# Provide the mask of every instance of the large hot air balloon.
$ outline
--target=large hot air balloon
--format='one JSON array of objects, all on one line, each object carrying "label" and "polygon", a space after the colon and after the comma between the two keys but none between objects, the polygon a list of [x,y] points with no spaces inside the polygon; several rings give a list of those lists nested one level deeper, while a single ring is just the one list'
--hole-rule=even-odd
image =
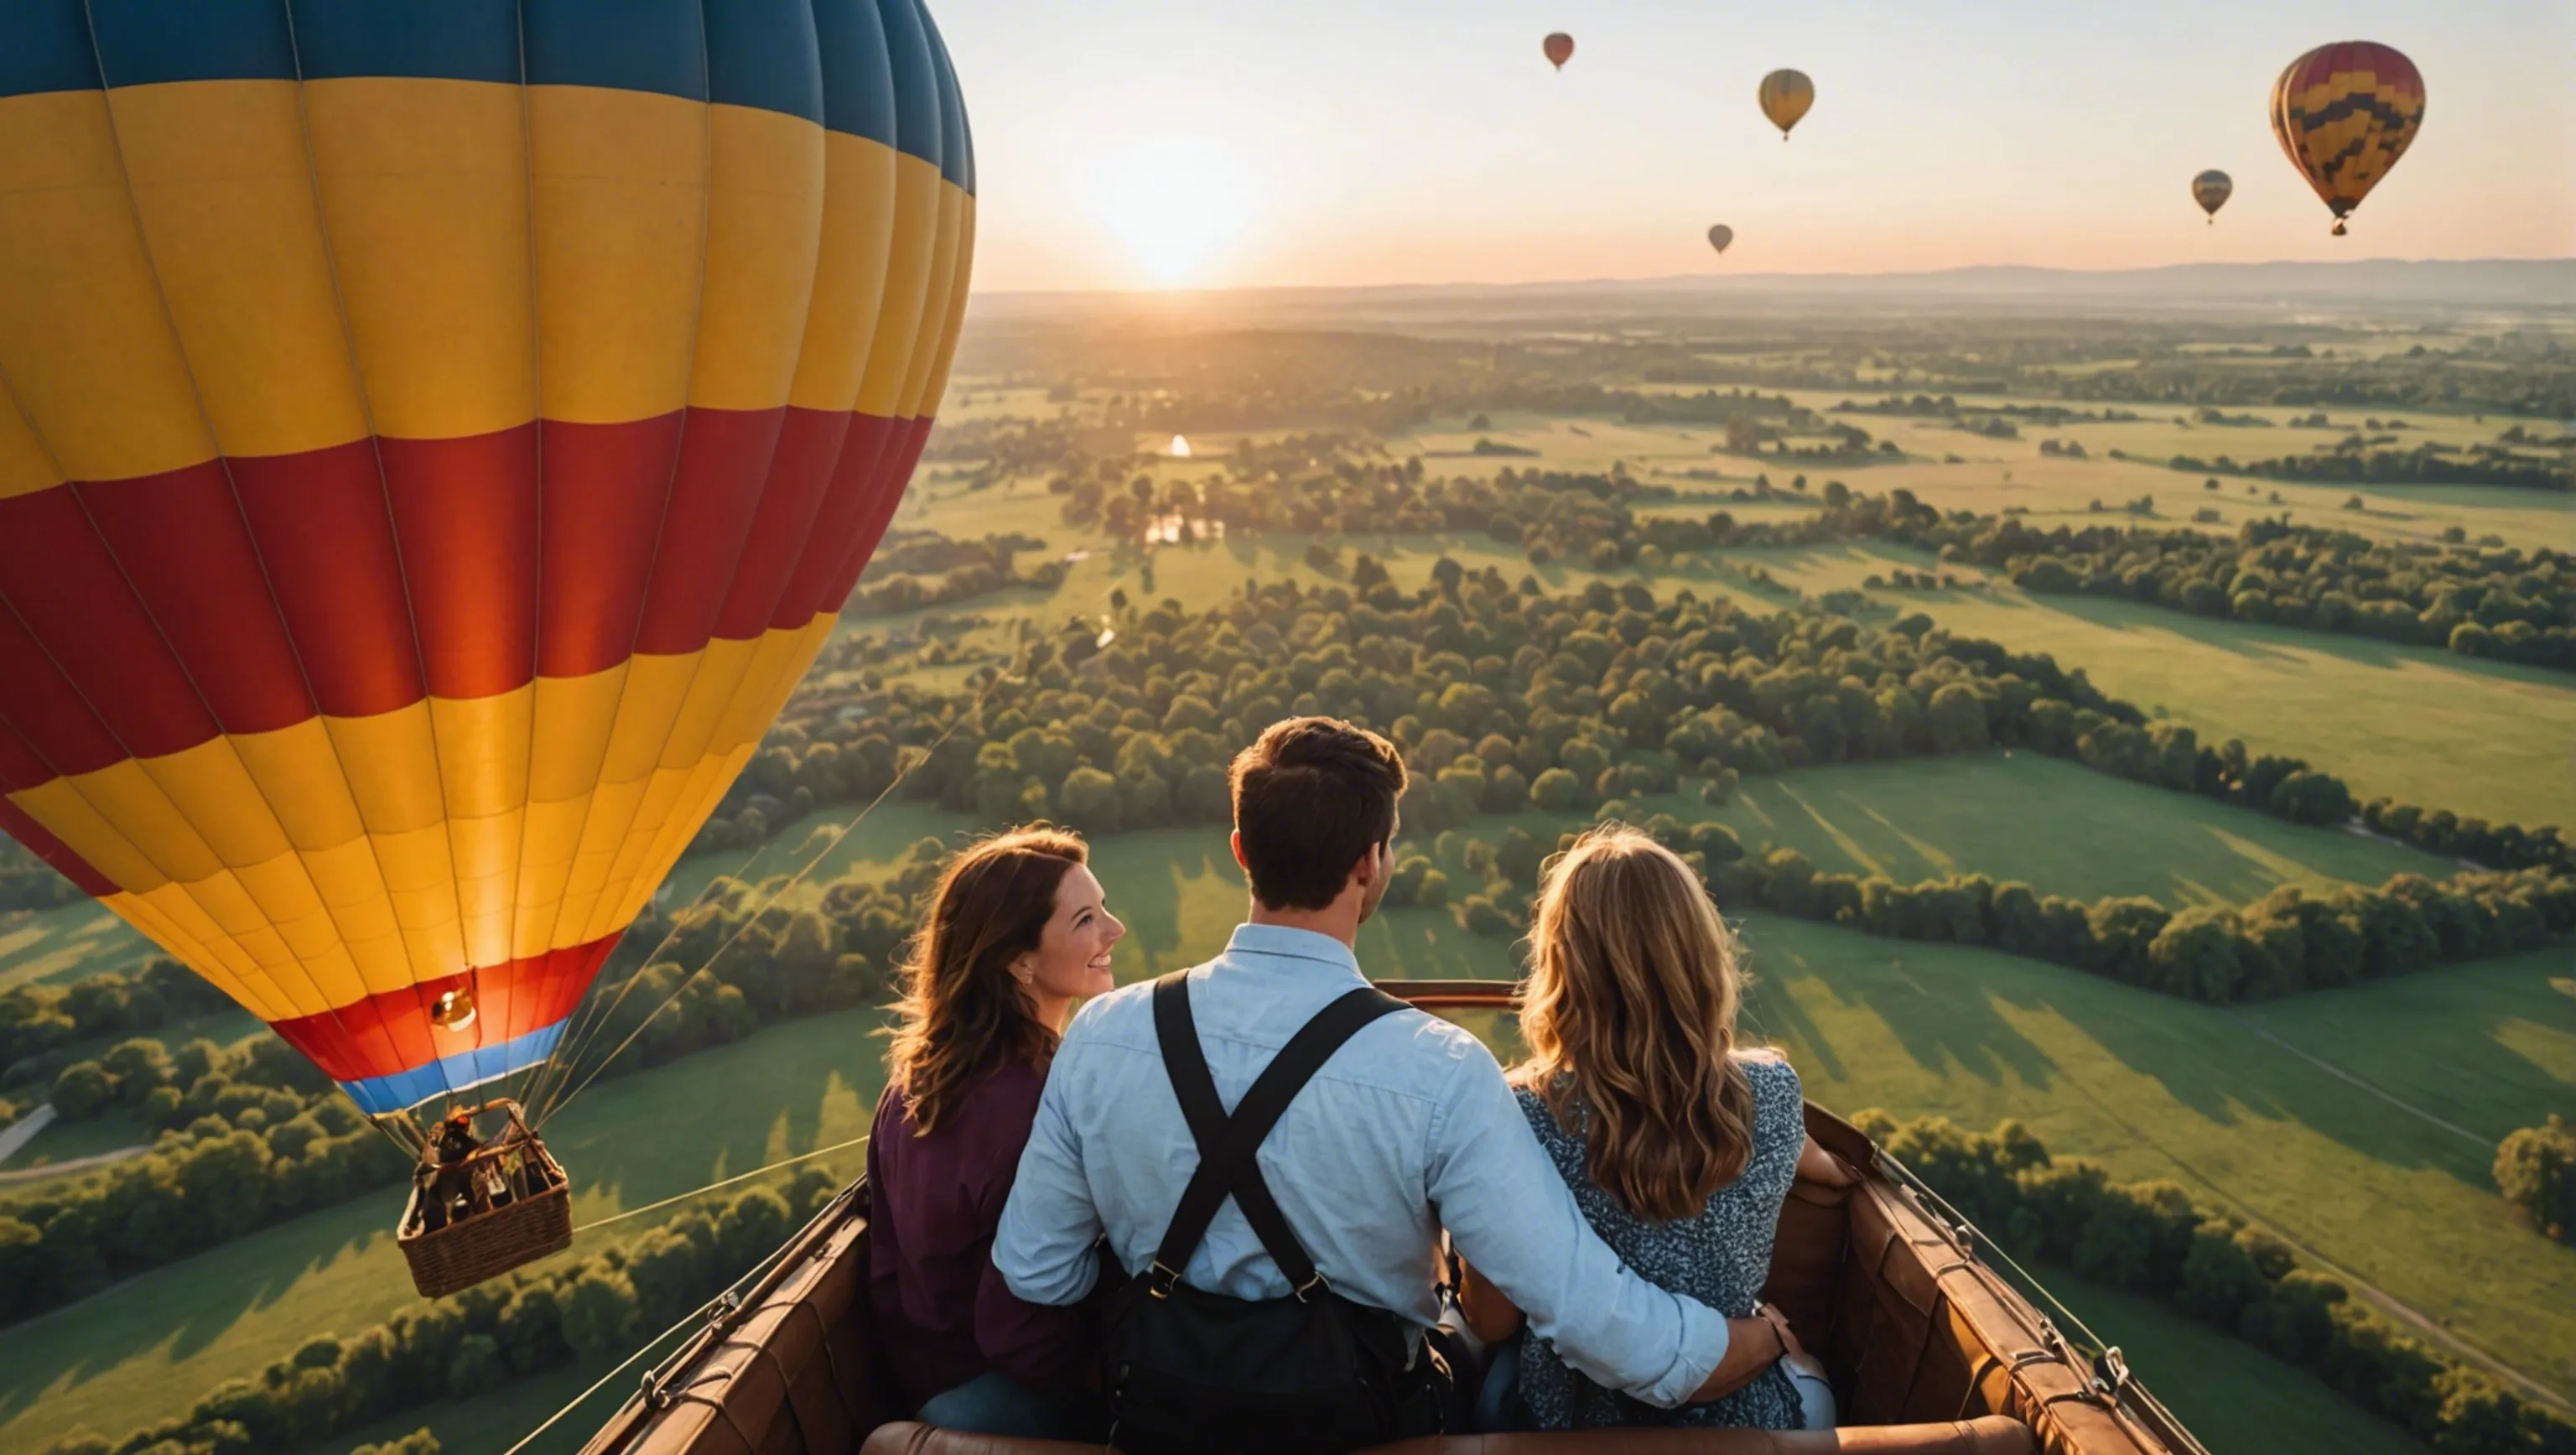
[{"label": "large hot air balloon", "polygon": [[2284,152],[2334,214],[2333,235],[2346,234],[2345,219],[2406,152],[2420,126],[2425,104],[2425,85],[2411,60],[2393,48],[2369,42],[2341,42],[2313,49],[2290,64],[2277,81],[2271,99],[2272,126]]},{"label": "large hot air balloon", "polygon": [[255,1013],[383,1121],[544,1063],[601,963],[736,774],[830,629],[916,462],[957,341],[975,225],[973,166],[961,101],[941,41],[916,0],[189,0],[17,0],[0,11],[0,827]]},{"label": "large hot air balloon", "polygon": [[1573,53],[1575,41],[1566,33],[1558,32],[1547,35],[1543,41],[1543,52],[1554,68],[1561,70]]},{"label": "large hot air balloon", "polygon": [[1708,241],[1715,251],[1722,255],[1731,243],[1734,235],[1731,227],[1724,224],[1718,224],[1710,227],[1707,234]]},{"label": "large hot air balloon", "polygon": [[1801,71],[1781,68],[1766,75],[1760,84],[1759,97],[1761,108],[1768,119],[1781,130],[1785,142],[1796,124],[1810,109],[1814,100],[1814,90],[1810,79]]},{"label": "large hot air balloon", "polygon": [[2197,174],[2192,181],[2191,188],[2193,198],[2204,210],[2213,226],[2215,215],[2232,194],[2232,179],[2223,171],[2212,169]]}]

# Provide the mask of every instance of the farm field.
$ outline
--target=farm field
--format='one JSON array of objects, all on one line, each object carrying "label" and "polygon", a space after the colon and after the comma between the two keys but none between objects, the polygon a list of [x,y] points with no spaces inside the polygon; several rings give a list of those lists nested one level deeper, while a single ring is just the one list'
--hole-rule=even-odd
[{"label": "farm field", "polygon": [[[2205,742],[2240,736],[2252,750],[2303,756],[2347,779],[2357,795],[2434,803],[2507,822],[2576,822],[2576,683],[2567,674],[2349,636],[2202,618],[2155,606],[2079,596],[2030,596],[2000,581],[1979,590],[1878,593],[1890,605],[1924,612],[1957,633],[1991,638],[2019,651],[2049,653],[2064,666],[2079,667],[2105,692],[2195,726]],[[1920,569],[1927,557],[1875,544],[1730,553],[1812,593],[1854,586],[1895,566]]]}]

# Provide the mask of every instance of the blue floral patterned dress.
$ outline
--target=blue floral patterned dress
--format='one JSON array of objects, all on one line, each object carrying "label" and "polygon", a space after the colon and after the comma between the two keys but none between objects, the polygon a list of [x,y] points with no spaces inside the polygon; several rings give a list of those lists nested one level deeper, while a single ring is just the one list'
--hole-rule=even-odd
[{"label": "blue floral patterned dress", "polygon": [[[1654,1224],[1633,1215],[1589,1179],[1582,1140],[1561,1128],[1552,1110],[1530,1089],[1516,1093],[1529,1123],[1570,1187],[1588,1223],[1636,1273],[1666,1290],[1692,1297],[1732,1318],[1749,1317],[1767,1276],[1779,1212],[1792,1182],[1804,1140],[1801,1083],[1784,1060],[1743,1058],[1754,1099],[1752,1145],[1744,1174],[1714,1194],[1695,1216]],[[1520,1397],[1532,1427],[1541,1430],[1637,1426],[1724,1426],[1787,1430],[1801,1427],[1801,1410],[1796,1388],[1777,1363],[1726,1399],[1667,1411],[1595,1384],[1566,1365],[1552,1347],[1525,1327],[1520,1336]]]}]

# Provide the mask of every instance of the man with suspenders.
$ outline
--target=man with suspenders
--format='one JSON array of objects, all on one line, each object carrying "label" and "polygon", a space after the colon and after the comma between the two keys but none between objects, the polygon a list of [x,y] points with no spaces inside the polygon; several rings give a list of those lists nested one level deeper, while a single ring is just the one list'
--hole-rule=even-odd
[{"label": "man with suspenders", "polygon": [[1468,1032],[1374,991],[1359,968],[1352,943],[1385,891],[1405,770],[1391,743],[1339,720],[1304,717],[1275,724],[1233,763],[1234,852],[1253,888],[1250,915],[1215,961],[1093,1000],[1078,1014],[1058,1050],[993,1248],[994,1263],[1018,1298],[1063,1305],[1087,1296],[1100,1276],[1099,1242],[1131,1276],[1110,1303],[1103,1372],[1122,1450],[1333,1450],[1439,1430],[1443,1373],[1422,1335],[1437,1320],[1441,1231],[1589,1378],[1663,1407],[1721,1396],[1780,1355],[1777,1332],[1763,1319],[1731,1320],[1636,1277],[1590,1229],[1522,1116],[1492,1055]]}]

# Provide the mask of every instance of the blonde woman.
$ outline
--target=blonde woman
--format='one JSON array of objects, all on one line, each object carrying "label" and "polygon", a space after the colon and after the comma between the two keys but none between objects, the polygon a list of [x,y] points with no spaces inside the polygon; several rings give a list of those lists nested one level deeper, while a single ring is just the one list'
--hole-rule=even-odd
[{"label": "blonde woman", "polygon": [[[1511,1075],[1523,1112],[1594,1230],[1642,1277],[1733,1317],[1770,1316],[1797,1359],[1784,1322],[1760,1304],[1779,1212],[1806,1148],[1799,1079],[1776,1053],[1738,1048],[1736,1022],[1743,982],[1733,940],[1688,864],[1641,832],[1611,824],[1584,834],[1549,870],[1536,903],[1531,974],[1522,994],[1522,1030],[1530,1055]],[[1469,1267],[1460,1299],[1473,1331],[1489,1342],[1517,1337],[1517,1394],[1507,1393],[1514,1350],[1505,1345],[1483,1406],[1487,1424],[1540,1430],[1659,1424],[1797,1429],[1810,1422],[1787,1359],[1724,1398],[1667,1412],[1591,1383],[1521,1325],[1519,1312]]]}]

